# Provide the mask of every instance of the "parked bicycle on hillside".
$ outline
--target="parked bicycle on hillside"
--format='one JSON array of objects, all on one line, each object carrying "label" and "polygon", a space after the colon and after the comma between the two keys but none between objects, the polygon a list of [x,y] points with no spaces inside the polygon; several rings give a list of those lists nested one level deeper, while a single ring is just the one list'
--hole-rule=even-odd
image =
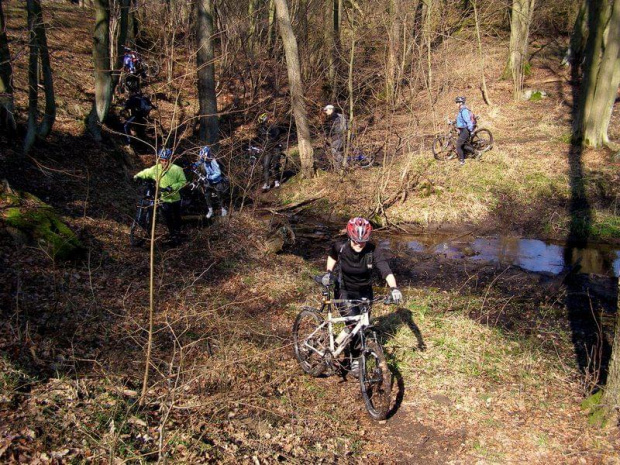
[{"label": "parked bicycle on hillside", "polygon": [[[455,125],[455,121],[448,120],[449,127],[447,132],[443,134],[437,134],[433,140],[432,149],[433,155],[437,160],[444,161],[457,158],[456,145],[459,132]],[[480,158],[482,154],[492,149],[493,145],[493,136],[490,130],[484,128],[480,128],[473,131],[464,147],[466,154],[476,159]]]},{"label": "parked bicycle on hillside", "polygon": [[[295,354],[304,372],[316,377],[324,373],[331,374],[338,372],[345,374],[352,363],[352,356],[344,351],[350,342],[356,340],[360,350],[359,363],[359,379],[361,392],[367,411],[374,420],[382,420],[386,418],[390,408],[392,377],[383,350],[371,325],[369,319],[371,304],[383,298],[354,300],[346,299],[332,299],[332,284],[323,285],[323,276],[316,276],[313,280],[322,286],[322,304],[320,309],[305,306],[297,316],[293,328],[293,338]],[[338,308],[351,308],[356,307],[361,310],[357,315],[339,316]],[[342,326],[342,331],[335,337],[335,328]],[[394,303],[391,299],[385,299],[384,303],[389,304]],[[327,318],[322,317],[326,312]]]}]

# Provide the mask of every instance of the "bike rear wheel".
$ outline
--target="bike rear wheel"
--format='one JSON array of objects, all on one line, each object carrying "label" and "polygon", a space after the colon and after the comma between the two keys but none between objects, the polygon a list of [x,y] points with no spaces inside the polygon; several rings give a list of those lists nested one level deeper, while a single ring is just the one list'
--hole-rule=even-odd
[{"label": "bike rear wheel", "polygon": [[456,156],[456,149],[454,144],[452,138],[445,135],[437,135],[434,140],[432,146],[432,151],[435,158],[440,161],[444,161],[452,159]]},{"label": "bike rear wheel", "polygon": [[364,400],[366,408],[370,416],[375,420],[381,420],[385,419],[389,411],[391,398],[391,373],[388,367],[381,345],[375,340],[368,340],[366,346],[360,358],[360,374],[359,378],[362,396]]},{"label": "bike rear wheel", "polygon": [[480,158],[483,153],[491,149],[493,145],[493,136],[489,129],[478,129],[472,134],[471,139],[471,144],[475,152],[476,158]]},{"label": "bike rear wheel", "polygon": [[305,309],[298,314],[294,323],[293,330],[293,338],[295,355],[305,373],[315,377],[320,375],[326,370],[327,366],[323,355],[329,348],[329,334],[326,326],[321,326],[324,320],[315,309]]},{"label": "bike rear wheel", "polygon": [[155,77],[159,74],[160,70],[160,66],[157,62],[147,63],[145,63],[147,62],[143,63],[144,70],[146,77],[151,78]]}]

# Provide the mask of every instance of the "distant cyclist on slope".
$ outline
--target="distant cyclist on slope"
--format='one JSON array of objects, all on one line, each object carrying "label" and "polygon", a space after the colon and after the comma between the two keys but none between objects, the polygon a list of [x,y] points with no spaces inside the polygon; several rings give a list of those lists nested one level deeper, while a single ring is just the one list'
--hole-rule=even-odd
[{"label": "distant cyclist on slope", "polygon": [[456,149],[460,164],[464,166],[465,160],[465,154],[464,147],[474,130],[474,125],[471,111],[465,106],[465,97],[461,96],[455,97],[455,102],[458,106],[458,111],[456,119],[456,127],[459,131],[459,135],[456,144]]}]

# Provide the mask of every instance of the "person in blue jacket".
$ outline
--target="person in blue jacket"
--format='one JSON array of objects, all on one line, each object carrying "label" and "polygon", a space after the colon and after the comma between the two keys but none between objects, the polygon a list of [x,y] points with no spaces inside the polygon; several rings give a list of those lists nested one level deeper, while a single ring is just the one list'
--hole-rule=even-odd
[{"label": "person in blue jacket", "polygon": [[229,182],[227,178],[223,176],[219,165],[213,154],[213,152],[209,146],[205,146],[200,149],[198,165],[206,178],[205,193],[205,199],[208,210],[205,218],[210,219],[214,215],[213,204],[213,198],[215,197],[220,205],[221,209],[221,217],[227,216],[226,202],[227,204],[227,195],[229,191]]},{"label": "person in blue jacket", "polygon": [[465,163],[465,154],[464,147],[474,129],[473,119],[470,110],[465,105],[465,97],[459,96],[455,98],[455,102],[458,106],[458,111],[456,119],[456,128],[458,129],[459,133],[456,144],[456,149],[461,166]]}]

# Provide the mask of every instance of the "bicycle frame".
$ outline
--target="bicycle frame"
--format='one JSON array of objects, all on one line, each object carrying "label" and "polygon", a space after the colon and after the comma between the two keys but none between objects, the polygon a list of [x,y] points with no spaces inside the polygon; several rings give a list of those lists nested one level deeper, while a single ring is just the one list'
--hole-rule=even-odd
[{"label": "bicycle frame", "polygon": [[[368,299],[356,300],[332,299],[324,301],[321,307],[321,312],[327,308],[327,319],[324,320],[307,339],[311,338],[318,332],[327,326],[329,334],[329,353],[334,357],[338,357],[345,349],[351,340],[360,332],[362,339],[362,347],[364,346],[363,329],[370,326],[369,318],[370,306],[370,302]],[[361,306],[362,312],[358,315],[333,317],[333,309],[338,304],[353,304]],[[358,323],[351,329],[343,340],[338,343],[334,337],[334,324],[339,323],[352,323],[353,321]],[[321,351],[310,345],[304,340],[304,346],[319,354],[322,358],[326,355],[326,351]]]}]

